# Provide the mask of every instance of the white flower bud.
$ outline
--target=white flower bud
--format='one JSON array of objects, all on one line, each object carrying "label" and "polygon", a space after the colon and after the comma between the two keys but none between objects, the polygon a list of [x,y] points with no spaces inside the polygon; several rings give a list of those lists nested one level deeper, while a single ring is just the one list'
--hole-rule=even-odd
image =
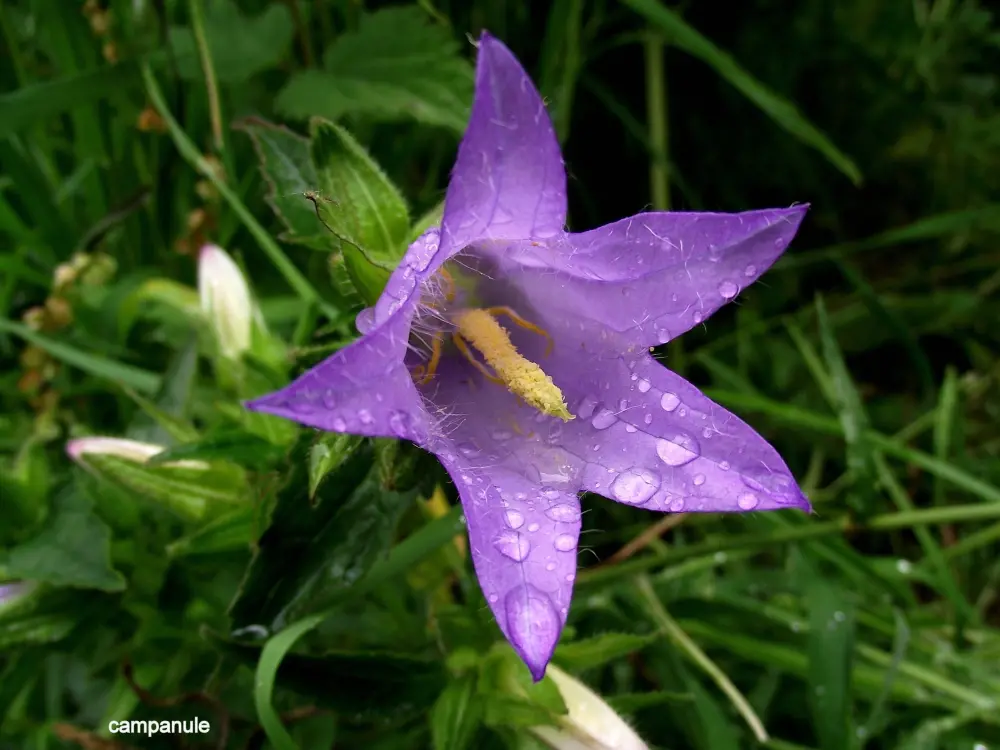
[{"label": "white flower bud", "polygon": [[215,245],[206,245],[200,251],[198,269],[198,285],[202,309],[211,324],[220,351],[225,357],[236,358],[251,347],[253,309],[250,292],[245,279],[238,266],[225,251]]},{"label": "white flower bud", "polygon": [[550,663],[545,674],[556,683],[568,710],[568,714],[558,718],[559,727],[546,726],[536,727],[531,730],[538,738],[556,750],[648,750],[647,746],[627,723],[599,696],[580,681]]}]

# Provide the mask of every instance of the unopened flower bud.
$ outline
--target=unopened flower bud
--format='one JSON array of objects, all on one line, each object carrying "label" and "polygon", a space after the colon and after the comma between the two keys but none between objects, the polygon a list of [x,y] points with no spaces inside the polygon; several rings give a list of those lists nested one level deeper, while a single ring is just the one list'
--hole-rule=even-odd
[{"label": "unopened flower bud", "polygon": [[550,663],[545,674],[555,682],[568,709],[568,714],[558,718],[559,727],[548,726],[536,727],[531,730],[537,737],[556,750],[648,750],[647,746],[627,723],[598,695],[581,682]]},{"label": "unopened flower bud", "polygon": [[225,251],[215,245],[207,245],[202,248],[199,258],[198,283],[202,310],[209,319],[221,352],[225,356],[235,358],[250,348],[253,312],[249,288],[239,268]]}]

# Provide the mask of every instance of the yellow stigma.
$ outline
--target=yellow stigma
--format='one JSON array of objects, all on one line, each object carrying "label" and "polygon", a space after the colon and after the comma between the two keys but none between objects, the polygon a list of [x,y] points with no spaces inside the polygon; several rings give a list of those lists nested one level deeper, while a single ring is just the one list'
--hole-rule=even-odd
[{"label": "yellow stigma", "polygon": [[[455,343],[464,356],[491,380],[503,384],[509,391],[540,412],[568,421],[574,418],[568,411],[561,391],[538,365],[521,355],[510,340],[508,333],[495,319],[495,314],[506,314],[519,325],[549,338],[543,330],[524,320],[509,308],[465,309],[452,317],[458,329],[454,336]],[[477,361],[467,345],[472,345],[493,369],[496,374],[491,373]]]}]

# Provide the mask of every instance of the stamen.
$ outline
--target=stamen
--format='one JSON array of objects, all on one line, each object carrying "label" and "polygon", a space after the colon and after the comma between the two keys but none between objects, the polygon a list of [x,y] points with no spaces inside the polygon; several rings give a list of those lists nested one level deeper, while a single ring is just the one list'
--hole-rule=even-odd
[{"label": "stamen", "polygon": [[[453,319],[459,331],[452,336],[460,351],[473,365],[494,382],[498,381],[507,387],[509,391],[540,412],[568,421],[574,418],[569,412],[560,390],[538,365],[522,356],[511,342],[508,333],[493,316],[495,312],[509,315],[519,325],[552,339],[543,330],[525,320],[508,308],[462,310]],[[495,376],[473,357],[468,345],[472,345],[495,371]]]},{"label": "stamen", "polygon": [[505,315],[512,319],[515,324],[525,329],[533,332],[545,338],[547,343],[544,356],[549,356],[554,348],[554,340],[548,332],[523,318],[515,312],[512,308],[505,306],[494,307],[486,308],[486,311],[495,317],[501,315]]},{"label": "stamen", "polygon": [[[442,350],[442,332],[437,332],[434,336],[431,343],[431,356],[427,364],[425,373],[421,373],[422,377],[418,380],[418,384],[428,384],[435,374],[440,361]],[[422,368],[422,365],[417,367]]]}]

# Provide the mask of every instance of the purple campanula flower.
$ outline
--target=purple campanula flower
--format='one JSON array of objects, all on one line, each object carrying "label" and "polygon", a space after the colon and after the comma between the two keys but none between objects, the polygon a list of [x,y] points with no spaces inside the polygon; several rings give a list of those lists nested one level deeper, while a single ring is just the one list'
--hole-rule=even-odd
[{"label": "purple campanula flower", "polygon": [[663,512],[735,512],[810,507],[778,453],[745,423],[653,359],[648,351],[699,324],[755,280],[785,251],[806,211],[805,206],[738,213],[644,213],[583,233],[566,232],[566,171],[544,102],[516,59],[504,45],[484,32],[479,45],[475,99],[447,192],[441,229],[431,229],[412,244],[375,305],[357,316],[361,338],[280,390],[249,403],[247,408],[284,417],[322,430],[407,439],[436,454],[455,482],[463,503],[477,578],[501,629],[536,678],[541,679],[567,617],[577,565],[581,491],[594,492],[626,504]]}]

